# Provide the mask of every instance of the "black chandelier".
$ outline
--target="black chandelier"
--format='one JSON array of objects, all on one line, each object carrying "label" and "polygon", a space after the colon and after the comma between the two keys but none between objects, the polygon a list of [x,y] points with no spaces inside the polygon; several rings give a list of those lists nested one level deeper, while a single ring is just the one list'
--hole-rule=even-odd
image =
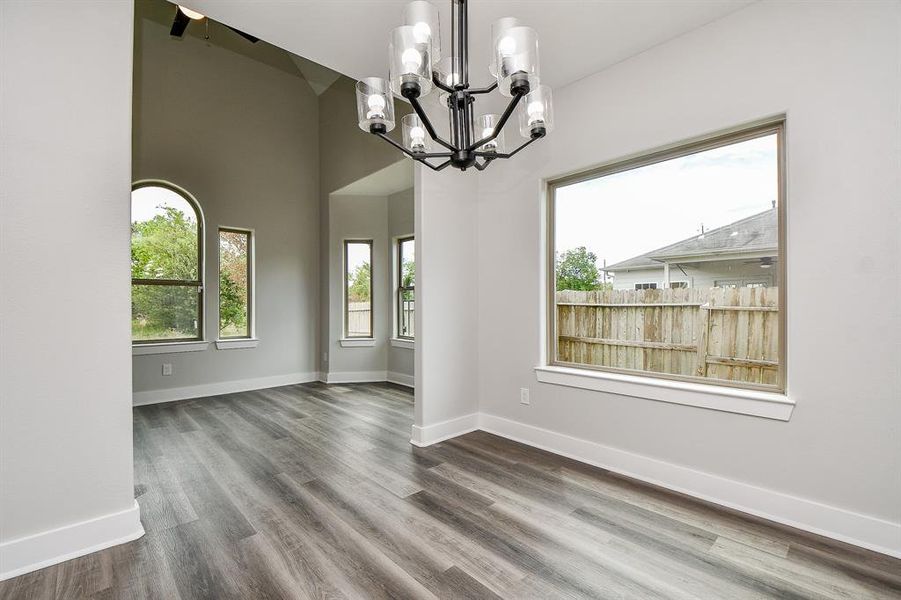
[{"label": "black chandelier", "polygon": [[[510,158],[536,140],[545,136],[553,127],[551,88],[539,84],[538,42],[536,32],[510,17],[500,19],[491,26],[492,54],[489,70],[497,80],[485,88],[469,88],[467,0],[452,0],[451,56],[442,60],[438,9],[426,0],[417,0],[407,5],[404,11],[404,25],[393,30],[389,45],[389,79],[368,77],[356,83],[359,124],[362,129],[382,138],[410,157],[438,172],[450,165],[463,171],[472,166],[481,171],[494,160]],[[436,88],[440,99],[445,101],[449,110],[450,142],[437,134],[419,101]],[[475,95],[490,93],[496,89],[511,99],[502,114],[485,114],[474,118]],[[396,142],[387,135],[395,126],[394,95],[406,98],[415,112],[403,117],[403,144]],[[506,152],[503,128],[518,106],[520,134],[527,140],[511,152]],[[442,146],[444,150],[432,151],[432,142]],[[445,159],[436,165],[428,159]]]}]

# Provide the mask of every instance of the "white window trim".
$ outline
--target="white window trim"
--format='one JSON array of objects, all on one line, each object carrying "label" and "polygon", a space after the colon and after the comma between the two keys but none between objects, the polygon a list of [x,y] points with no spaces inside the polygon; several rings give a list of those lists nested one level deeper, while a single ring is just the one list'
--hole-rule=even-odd
[{"label": "white window trim", "polygon": [[536,366],[535,371],[538,382],[638,398],[786,421],[790,419],[795,403],[786,394],[689,382],[557,366]]},{"label": "white window trim", "polygon": [[256,348],[259,344],[259,338],[229,338],[227,339],[220,339],[215,342],[218,350],[235,349]]},{"label": "white window trim", "polygon": [[395,347],[409,349],[415,349],[415,340],[406,338],[390,338],[389,342],[392,347]]},{"label": "white window trim", "polygon": [[133,344],[132,349],[133,356],[161,354],[204,351],[208,349],[210,342],[206,341],[185,341],[183,342],[169,342],[138,344]]},{"label": "white window trim", "polygon": [[376,344],[376,340],[373,338],[343,338],[339,340],[340,346],[345,348],[364,347],[374,347]]}]

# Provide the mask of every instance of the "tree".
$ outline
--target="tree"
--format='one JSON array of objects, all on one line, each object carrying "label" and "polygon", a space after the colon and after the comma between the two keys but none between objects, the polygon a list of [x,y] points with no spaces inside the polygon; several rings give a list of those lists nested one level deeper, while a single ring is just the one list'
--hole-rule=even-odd
[{"label": "tree", "polygon": [[606,285],[599,280],[600,274],[596,264],[597,256],[593,253],[588,251],[586,247],[582,246],[556,254],[556,290],[581,290],[586,291],[603,289]]},{"label": "tree", "polygon": [[365,262],[356,268],[350,277],[350,284],[348,288],[348,300],[352,302],[370,302],[371,280],[371,267],[369,262]]},{"label": "tree", "polygon": [[[160,206],[161,211],[150,220],[132,223],[131,264],[132,278],[143,279],[197,280],[199,276],[197,254],[197,224],[176,208]],[[196,286],[132,285],[132,310],[133,332],[138,338],[167,337],[187,337],[196,335],[198,308],[198,296]]]}]

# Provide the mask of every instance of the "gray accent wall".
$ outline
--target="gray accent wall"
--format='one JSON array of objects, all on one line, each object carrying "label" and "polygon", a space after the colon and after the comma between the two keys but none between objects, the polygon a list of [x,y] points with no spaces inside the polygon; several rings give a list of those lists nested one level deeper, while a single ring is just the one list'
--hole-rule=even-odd
[{"label": "gray accent wall", "polygon": [[[201,205],[205,218],[206,252],[205,339],[215,341],[218,331],[218,225],[255,230],[256,334],[260,341],[257,348],[219,350],[213,343],[206,351],[133,357],[135,393],[241,381],[256,381],[256,388],[284,379],[315,379],[317,375],[317,308],[319,288],[319,100],[304,78],[189,35],[180,40],[169,37],[168,28],[152,20],[139,18],[136,23],[133,179],[163,179],[191,191]],[[162,363],[172,363],[174,375],[162,376]]]}]

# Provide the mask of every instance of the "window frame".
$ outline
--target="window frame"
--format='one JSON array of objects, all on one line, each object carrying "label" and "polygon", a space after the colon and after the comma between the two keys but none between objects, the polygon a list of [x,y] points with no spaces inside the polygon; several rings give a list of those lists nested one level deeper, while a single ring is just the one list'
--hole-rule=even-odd
[{"label": "window frame", "polygon": [[144,179],[133,182],[131,192],[146,187],[163,187],[183,197],[194,210],[197,221],[197,233],[198,281],[178,280],[131,278],[131,289],[136,285],[153,285],[187,287],[196,287],[198,295],[198,324],[197,329],[198,335],[194,337],[170,338],[147,340],[132,340],[132,347],[157,345],[180,344],[188,342],[202,342],[206,341],[205,330],[205,275],[204,271],[205,259],[205,221],[202,209],[196,198],[184,188],[164,180]]},{"label": "window frame", "polygon": [[[780,115],[758,121],[618,159],[605,164],[556,178],[546,180],[545,274],[546,272],[545,291],[546,296],[544,366],[591,373],[601,372],[634,377],[638,380],[656,381],[661,380],[701,385],[710,388],[723,387],[756,392],[787,393],[787,323],[788,319],[786,273],[786,183],[785,142],[786,116]],[[671,374],[557,361],[556,309],[555,204],[556,192],[559,188],[643,167],[772,134],[776,134],[778,257],[775,267],[778,281],[779,321],[778,329],[779,339],[777,381],[775,385],[748,383]]]},{"label": "window frame", "polygon": [[253,229],[219,225],[217,229],[217,251],[221,242],[221,232],[242,234],[247,236],[248,240],[247,247],[247,328],[246,335],[238,336],[221,336],[221,291],[218,283],[221,276],[221,249],[217,254],[217,341],[254,339],[256,331],[255,324],[255,279],[255,233]]},{"label": "window frame", "polygon": [[[375,313],[374,290],[375,273],[374,264],[374,244],[373,239],[367,239],[345,238],[342,246],[343,250],[343,311],[344,331],[343,339],[348,340],[367,340],[374,339],[374,317]],[[368,336],[362,335],[349,335],[349,301],[348,294],[349,284],[348,257],[348,244],[365,244],[369,246],[370,282],[370,316],[369,323],[370,331]]]},{"label": "window frame", "polygon": [[396,324],[395,327],[395,335],[396,339],[407,340],[415,340],[415,328],[414,335],[403,335],[401,331],[403,304],[403,296],[405,292],[409,291],[413,292],[415,301],[415,278],[413,286],[403,286],[403,254],[402,249],[405,242],[415,242],[415,235],[410,235],[397,238],[395,247],[397,256],[396,263],[396,273],[397,281],[395,295],[396,308],[395,315]]}]

